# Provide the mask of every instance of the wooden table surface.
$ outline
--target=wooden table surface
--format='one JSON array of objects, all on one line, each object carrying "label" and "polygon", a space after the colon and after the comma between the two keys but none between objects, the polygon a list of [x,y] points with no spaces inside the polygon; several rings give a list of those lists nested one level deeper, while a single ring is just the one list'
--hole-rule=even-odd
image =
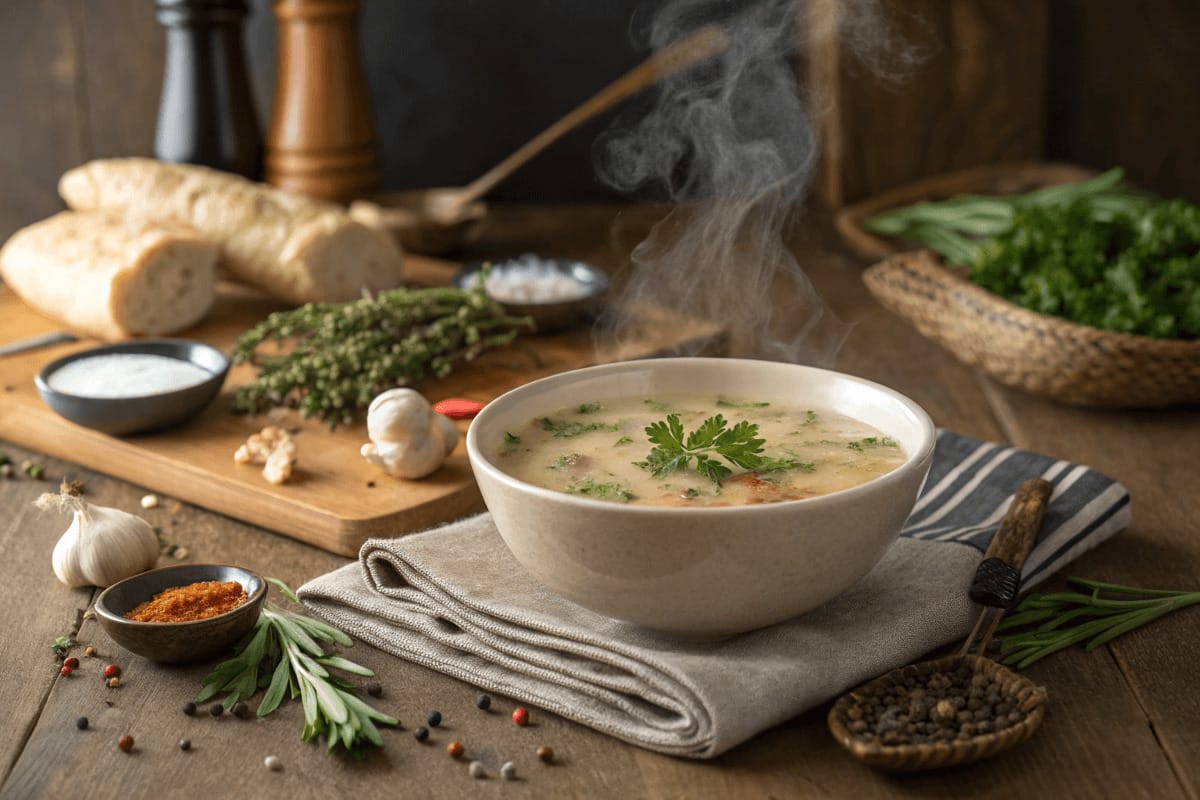
[{"label": "wooden table surface", "polygon": [[[119,650],[85,614],[97,591],[65,588],[52,575],[49,556],[66,520],[34,510],[33,500],[63,477],[83,480],[94,503],[136,510],[143,488],[0,442],[0,454],[44,462],[48,480],[0,479],[0,712],[9,719],[0,736],[0,797],[288,796],[571,797],[1109,797],[1198,798],[1200,790],[1200,608],[1181,611],[1090,653],[1068,650],[1031,667],[1026,674],[1049,689],[1051,711],[1034,740],[989,762],[931,774],[887,775],[864,768],[839,749],[825,729],[823,706],[765,733],[711,762],[657,756],[533,708],[534,727],[519,729],[502,713],[483,714],[473,707],[473,687],[359,644],[348,654],[375,670],[385,690],[380,707],[402,719],[405,730],[384,732],[385,747],[361,762],[333,757],[300,741],[301,709],[293,702],[264,720],[184,716],[179,708],[194,696],[208,665],[161,667]],[[1133,527],[1068,567],[1072,575],[1159,588],[1196,588],[1199,565],[1200,415],[1195,408],[1135,413],[1076,411],[999,387],[956,362],[873,302],[859,283],[860,269],[817,220],[798,233],[793,249],[834,312],[855,324],[835,366],[890,385],[921,403],[940,426],[1095,466],[1125,483],[1133,495]],[[610,268],[621,266],[655,214],[647,209],[500,209],[471,248],[476,256],[501,256],[529,250],[585,258]],[[144,515],[197,562],[233,562],[297,585],[348,560],[193,506],[171,513],[169,500]],[[97,678],[101,663],[85,659],[77,675],[61,679],[50,641],[66,634],[124,665],[123,686],[110,691]],[[486,762],[516,761],[521,781],[472,780],[441,746],[451,738],[461,739]],[[440,709],[446,720],[433,747],[417,744],[410,733],[430,709]],[[550,767],[537,762],[532,751],[545,742],[561,756]],[[129,732],[138,742],[132,755],[117,750],[116,739]],[[263,769],[268,753],[283,759],[281,773]],[[76,730],[75,719],[84,714],[92,721],[88,731]],[[187,754],[175,746],[185,736],[194,744]],[[496,697],[497,710],[513,704]]]}]

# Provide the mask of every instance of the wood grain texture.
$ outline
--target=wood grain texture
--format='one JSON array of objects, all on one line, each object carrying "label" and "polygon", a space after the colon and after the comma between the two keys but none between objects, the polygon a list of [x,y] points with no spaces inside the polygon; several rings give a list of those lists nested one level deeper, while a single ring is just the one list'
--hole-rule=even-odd
[{"label": "wood grain texture", "polygon": [[157,114],[162,87],[165,46],[165,32],[155,19],[153,3],[144,0],[71,0],[78,4],[82,61],[79,90],[86,104],[86,119],[90,152],[69,167],[92,158],[127,156],[149,156],[153,154]]},{"label": "wood grain texture", "polygon": [[1133,184],[1166,197],[1182,196],[1200,203],[1200,138],[1193,134],[1200,126],[1200,108],[1193,91],[1200,68],[1200,52],[1195,45],[1195,35],[1200,26],[1200,5],[1190,0],[1162,0],[1146,6],[1121,0],[1057,0],[1048,4],[1051,47],[1049,52],[1046,155],[1073,160],[1099,167],[1124,165]]},{"label": "wood grain texture", "polygon": [[[987,385],[989,395],[1014,444],[1094,466],[1123,483],[1131,493],[1133,521],[1129,530],[1069,567],[1069,574],[1146,588],[1195,589],[1200,571],[1200,546],[1196,534],[1198,472],[1192,457],[1195,442],[1200,442],[1200,415],[1195,407],[1155,412],[1075,412],[1052,403],[991,384]],[[1196,797],[1200,779],[1200,698],[1189,687],[1200,685],[1200,665],[1195,656],[1196,615],[1189,608],[1108,644],[1184,784]]]},{"label": "wood grain texture", "polygon": [[[113,693],[96,683],[90,662],[72,679],[41,678],[51,690],[42,710],[27,700],[27,681],[0,682],[0,695],[29,737],[5,746],[16,759],[0,792],[5,797],[129,797],[169,788],[179,797],[317,795],[464,797],[844,798],[1196,797],[1194,620],[1187,610],[1118,641],[1109,652],[1062,651],[1025,672],[1050,692],[1049,714],[1032,741],[995,759],[951,771],[893,776],[867,769],[842,752],[826,729],[822,707],[765,733],[711,762],[695,762],[648,753],[533,708],[533,726],[518,729],[506,717],[513,703],[498,696],[489,715],[473,707],[475,688],[361,645],[347,654],[374,669],[386,692],[379,705],[402,718],[404,730],[384,732],[385,747],[361,763],[329,757],[300,741],[300,713],[293,703],[263,721],[184,716],[178,708],[196,692],[207,665],[160,668],[117,650],[90,621],[79,635],[125,666],[125,685]],[[1099,414],[1066,409],[979,383],[971,372],[872,302],[858,283],[858,264],[833,249],[831,229],[805,230],[793,248],[836,313],[855,323],[838,363],[842,368],[892,385],[923,403],[936,423],[1093,464],[1126,481],[1135,495],[1135,527],[1073,565],[1071,572],[1104,579],[1183,587],[1195,584],[1200,546],[1187,530],[1195,509],[1185,437],[1196,438],[1196,414]],[[77,598],[50,577],[47,542],[60,520],[8,517],[46,485],[23,480],[0,482],[0,538],[6,581],[0,581],[0,643],[15,641],[33,662],[59,623],[54,615],[19,618],[15,611],[29,595],[70,615]],[[297,584],[349,561],[239,522],[186,505],[174,514],[169,500],[144,515],[173,542],[188,548],[192,561],[230,561]],[[622,210],[617,234],[608,226],[618,214],[591,210],[504,211],[485,223],[476,247],[501,249],[514,243],[567,256],[615,255],[653,220],[652,212]],[[134,509],[143,488],[50,460],[49,475],[84,478],[95,502]],[[469,779],[465,762],[448,759],[443,746],[453,736],[491,769],[489,780]],[[417,745],[410,732],[435,707],[446,717],[430,745]],[[516,761],[523,779],[510,784],[495,778],[501,760]],[[532,750],[545,742],[560,754],[555,765],[537,763]],[[114,739],[127,731],[138,741],[132,756],[117,751]],[[261,762],[270,753],[284,760],[283,772],[267,772]],[[80,714],[90,715],[95,729],[79,733],[71,721]],[[194,743],[191,754],[175,750],[175,740],[187,736]],[[18,461],[26,450],[0,445]]]},{"label": "wood grain texture", "polygon": [[[464,438],[438,471],[421,481],[395,480],[360,458],[359,449],[367,440],[364,419],[330,430],[325,423],[289,412],[284,423],[293,430],[298,452],[297,467],[291,479],[278,487],[263,480],[259,466],[234,464],[232,454],[252,434],[274,421],[265,416],[232,414],[235,387],[254,379],[251,366],[233,367],[219,398],[191,422],[165,431],[129,437],[113,437],[66,422],[40,400],[33,379],[40,368],[55,358],[93,346],[95,342],[81,341],[12,356],[0,361],[0,381],[7,413],[0,417],[0,437],[136,482],[343,555],[354,555],[370,536],[391,536],[426,528],[484,509],[466,457]],[[715,340],[720,330],[712,324],[659,311],[640,337],[610,349],[596,349],[586,325],[554,335],[523,338],[514,347],[490,352],[467,364],[460,364],[448,377],[422,384],[421,390],[431,401],[460,396],[484,402],[535,378],[600,362],[647,356],[677,346]],[[182,337],[207,342],[228,354],[237,336],[280,306],[275,302],[239,291],[222,293],[209,317]],[[11,292],[0,287],[0,343],[55,329],[55,324],[25,307]],[[409,277],[424,275],[428,283],[445,284],[456,268],[453,264],[409,257]],[[460,434],[466,434],[466,421],[459,423]]]},{"label": "wood grain texture", "polygon": [[0,193],[0,242],[19,228],[54,213],[63,207],[54,190],[59,175],[87,155],[86,113],[76,92],[81,71],[80,42],[73,16],[74,2],[13,2],[0,5],[0,54],[5,54],[0,77],[0,173],[3,177],[3,189]]},{"label": "wood grain texture", "polygon": [[[892,26],[889,35],[903,41],[922,57],[904,80],[894,81],[901,64],[881,65],[884,81],[842,48],[833,48],[826,40],[814,47],[810,56],[828,63],[810,64],[807,70],[811,90],[835,116],[822,123],[825,138],[818,189],[822,200],[833,209],[925,176],[994,161],[1039,158],[1044,135],[1047,32],[1046,3],[1036,0],[996,3],[983,0],[889,0],[881,5]],[[818,9],[832,14],[851,6]]]}]

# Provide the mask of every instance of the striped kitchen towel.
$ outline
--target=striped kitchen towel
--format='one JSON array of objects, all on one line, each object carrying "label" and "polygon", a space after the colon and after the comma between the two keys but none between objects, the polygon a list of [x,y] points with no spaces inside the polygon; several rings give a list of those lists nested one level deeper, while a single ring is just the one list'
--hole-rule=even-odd
[{"label": "striped kitchen towel", "polygon": [[356,637],[383,650],[525,704],[543,708],[639,746],[674,755],[708,759],[860,683],[967,635],[974,615],[966,594],[974,572],[1019,484],[1038,475],[1055,485],[1039,539],[1025,566],[1025,586],[1032,585],[1129,524],[1129,493],[1117,482],[1089,468],[941,430],[930,475],[904,532],[872,572],[849,590],[818,609],[778,625],[718,641],[680,641],[597,615],[554,594],[533,580],[512,580],[521,571],[486,513],[404,538],[370,540],[357,561],[308,583],[299,592],[305,605]]}]

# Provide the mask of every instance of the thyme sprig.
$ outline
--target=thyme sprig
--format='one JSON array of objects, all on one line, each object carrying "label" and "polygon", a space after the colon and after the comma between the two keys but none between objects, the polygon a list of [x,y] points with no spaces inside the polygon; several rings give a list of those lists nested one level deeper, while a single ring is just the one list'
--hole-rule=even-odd
[{"label": "thyme sprig", "polygon": [[1200,592],[1145,589],[1070,577],[1068,583],[1091,589],[1090,593],[1070,591],[1047,594],[1030,594],[1019,604],[1014,614],[1006,618],[999,627],[999,631],[1036,626],[1031,629],[1002,637],[1001,663],[1023,668],[1053,653],[1085,641],[1085,650],[1090,651],[1127,632],[1147,624],[1177,609],[1200,603]]},{"label": "thyme sprig", "polygon": [[[339,656],[326,654],[321,642],[332,642],[349,647],[354,642],[340,630],[319,620],[278,610],[269,603],[264,607],[254,628],[236,656],[217,665],[204,680],[195,702],[204,702],[223,692],[228,692],[223,704],[226,709],[266,689],[256,712],[259,717],[267,716],[279,707],[288,692],[293,699],[299,696],[306,719],[302,737],[305,742],[324,734],[330,753],[340,745],[349,753],[360,757],[362,744],[383,745],[377,725],[398,726],[398,720],[373,708],[358,697],[356,687],[328,671],[332,669],[365,677],[374,675],[371,670]],[[292,602],[299,602],[294,592],[283,582],[268,577],[269,582]]]},{"label": "thyme sprig", "polygon": [[[445,377],[459,361],[471,361],[486,350],[509,344],[522,330],[533,329],[530,318],[509,316],[501,306],[486,295],[481,279],[471,288],[398,289],[346,303],[311,303],[294,310],[276,312],[237,339],[231,357],[235,364],[248,363],[257,367],[257,379],[236,389],[235,408],[250,413],[278,406],[298,407],[304,417],[317,416],[333,425],[351,422],[356,411],[366,407],[381,390],[402,385],[414,385],[429,377]],[[275,341],[280,352],[270,354],[262,345]]]}]

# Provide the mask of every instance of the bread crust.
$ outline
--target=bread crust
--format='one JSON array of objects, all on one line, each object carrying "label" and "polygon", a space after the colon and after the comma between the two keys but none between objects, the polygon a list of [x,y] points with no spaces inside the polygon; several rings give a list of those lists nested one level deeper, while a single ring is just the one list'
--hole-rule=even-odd
[{"label": "bread crust", "polygon": [[402,275],[402,251],[387,232],[366,227],[336,205],[326,204],[204,167],[166,163],[144,158],[96,160],[66,172],[59,182],[59,193],[72,208],[84,210],[109,209],[149,220],[174,220],[185,223],[219,244],[221,264],[232,276],[291,303],[355,300],[365,291],[376,292],[400,286]]},{"label": "bread crust", "polygon": [[16,232],[0,250],[0,278],[30,307],[80,333],[111,341],[143,335],[164,335],[183,330],[198,322],[208,311],[215,297],[217,247],[185,226],[126,220],[108,213],[65,211]]}]

